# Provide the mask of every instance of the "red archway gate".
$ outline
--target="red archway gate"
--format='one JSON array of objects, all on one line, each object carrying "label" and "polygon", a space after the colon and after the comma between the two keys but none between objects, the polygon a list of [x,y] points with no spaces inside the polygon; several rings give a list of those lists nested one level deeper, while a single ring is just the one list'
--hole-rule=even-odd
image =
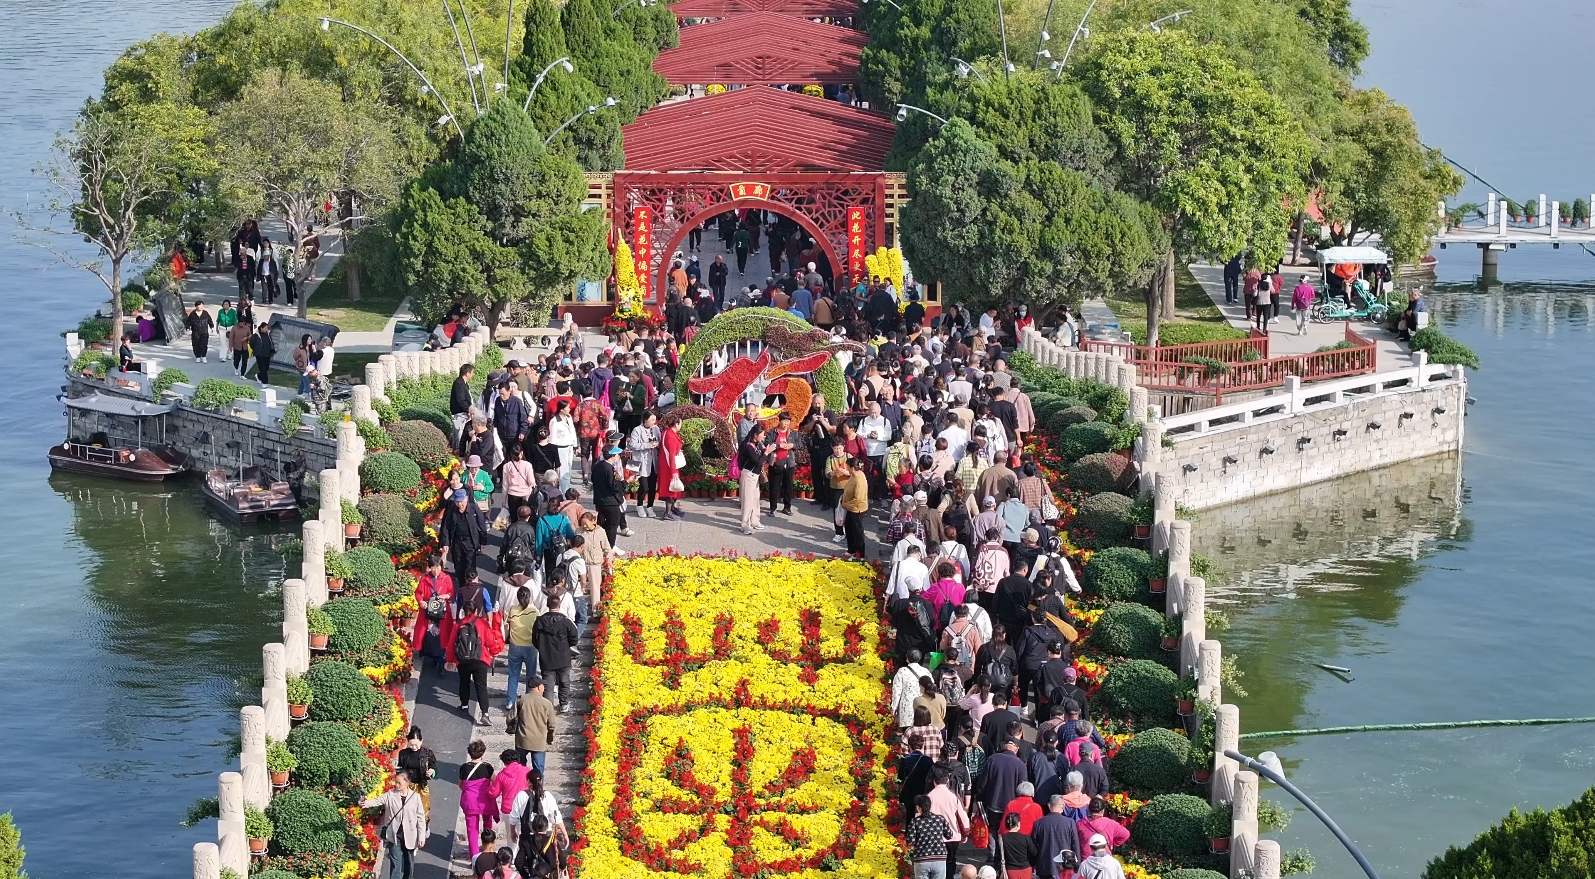
[{"label": "red archway gate", "polygon": [[[651,218],[650,272],[655,300],[667,289],[668,256],[681,246],[691,228],[716,214],[738,208],[767,209],[791,218],[810,234],[827,255],[836,278],[860,276],[864,265],[852,265],[861,253],[871,252],[873,242],[885,242],[886,180],[884,173],[783,173],[757,174],[704,171],[691,174],[623,171],[613,174],[613,216],[618,234],[635,243],[637,211],[643,207]],[[849,215],[863,218],[863,242],[850,242]]]}]

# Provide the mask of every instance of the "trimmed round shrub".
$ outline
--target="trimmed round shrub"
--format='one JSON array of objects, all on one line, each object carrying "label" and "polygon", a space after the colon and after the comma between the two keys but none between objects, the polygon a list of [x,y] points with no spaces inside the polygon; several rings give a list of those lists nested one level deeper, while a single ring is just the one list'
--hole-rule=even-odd
[{"label": "trimmed round shrub", "polygon": [[1202,823],[1210,810],[1209,804],[1202,798],[1186,794],[1165,794],[1153,798],[1138,811],[1132,830],[1132,840],[1138,850],[1179,860],[1205,855],[1209,849]]},{"label": "trimmed round shrub", "polygon": [[378,397],[371,401],[372,409],[378,418],[379,424],[385,426],[399,421],[400,417],[397,407],[385,399]]},{"label": "trimmed round shrub", "polygon": [[1144,659],[1131,659],[1113,668],[1104,679],[1101,689],[1101,696],[1116,713],[1138,721],[1141,725],[1174,726],[1176,719],[1175,697],[1179,689],[1179,678],[1173,671],[1157,662]]},{"label": "trimmed round shrub", "polygon": [[1113,761],[1114,780],[1131,790],[1146,792],[1160,792],[1180,789],[1189,775],[1188,761],[1190,745],[1186,738],[1170,729],[1154,728],[1136,733],[1132,739],[1123,746]]},{"label": "trimmed round shrub", "polygon": [[1113,424],[1100,421],[1093,421],[1074,425],[1064,430],[1061,436],[1060,452],[1066,460],[1072,462],[1089,455],[1111,451],[1119,433],[1118,428]]},{"label": "trimmed round shrub", "polygon": [[1150,555],[1143,550],[1131,547],[1108,547],[1095,553],[1082,571],[1083,579],[1082,586],[1088,593],[1117,601],[1133,601],[1147,594],[1148,571],[1152,562]]},{"label": "trimmed round shrub", "polygon": [[1197,868],[1183,868],[1160,874],[1163,879],[1228,879],[1227,875],[1215,871]]},{"label": "trimmed round shrub", "polygon": [[1108,654],[1130,658],[1151,659],[1159,655],[1163,615],[1142,604],[1127,602],[1113,605],[1106,610],[1091,631],[1090,644],[1096,649]]},{"label": "trimmed round shrub", "polygon": [[1097,416],[1097,412],[1081,404],[1055,410],[1046,420],[1046,426],[1050,432],[1057,436],[1062,436],[1068,428],[1079,424],[1093,422]]},{"label": "trimmed round shrub", "polygon": [[[321,608],[333,622],[337,631],[329,637],[328,646],[329,651],[341,654],[358,654],[374,646],[386,631],[385,621],[368,598],[344,597],[327,602]],[[382,585],[390,584],[394,575],[392,564],[387,564],[387,579]],[[353,556],[358,549],[347,554],[346,558]],[[384,557],[383,562],[389,561]]]},{"label": "trimmed round shrub", "polygon": [[[1087,454],[1074,462],[1068,469],[1068,484],[1070,488],[1093,494],[1107,492],[1128,493],[1132,472],[1129,457],[1111,452]],[[362,482],[364,468],[362,464]]]},{"label": "trimmed round shrub", "polygon": [[[1079,547],[1090,549],[1101,549],[1116,546],[1127,541],[1133,532],[1133,523],[1131,515],[1132,499],[1124,495],[1115,493],[1103,493],[1088,497],[1079,504],[1076,514],[1069,527],[1069,533]],[[367,513],[367,529],[372,518]]]},{"label": "trimmed round shrub", "polygon": [[1128,395],[1116,386],[1087,381],[1079,384],[1079,392],[1083,395],[1084,403],[1098,413],[1098,420],[1112,424],[1117,424],[1121,422],[1129,404]]},{"label": "trimmed round shrub", "polygon": [[396,569],[390,557],[380,548],[369,546],[360,546],[346,552],[344,558],[351,572],[348,585],[361,589],[371,591],[382,589],[390,585],[396,576]]},{"label": "trimmed round shrub", "polygon": [[274,797],[266,810],[267,817],[271,819],[274,829],[270,844],[274,854],[295,855],[315,853],[334,853],[343,851],[346,837],[344,821],[335,804],[325,796],[310,790],[291,788]]},{"label": "trimmed round shrub", "polygon": [[414,460],[400,453],[390,451],[368,455],[359,467],[359,472],[361,487],[375,493],[390,492],[404,492],[418,487],[421,482],[421,469]]},{"label": "trimmed round shrub", "polygon": [[388,433],[378,424],[362,419],[354,419],[358,434],[366,442],[366,452],[372,453],[390,449],[391,441]]},{"label": "trimmed round shrub", "polygon": [[447,464],[452,454],[448,438],[452,429],[452,423],[446,412],[436,409],[412,408],[400,412],[404,420],[384,427],[391,439],[391,450],[409,458],[425,470],[434,471]]},{"label": "trimmed round shrub", "polygon": [[304,677],[312,688],[314,698],[310,708],[310,719],[321,721],[353,722],[366,717],[376,706],[382,696],[367,677],[354,666],[337,660],[323,660],[312,664]]},{"label": "trimmed round shrub", "polygon": [[365,767],[366,758],[365,749],[357,736],[347,725],[338,722],[315,721],[302,724],[291,731],[287,740],[287,746],[298,762],[294,773],[301,785],[320,787],[344,783],[359,778]]},{"label": "trimmed round shrub", "polygon": [[390,493],[377,493],[363,496],[357,505],[365,520],[361,537],[369,544],[373,544],[394,555],[403,555],[414,551],[419,545],[419,536],[422,532],[423,522],[422,514],[409,499],[402,495]]}]

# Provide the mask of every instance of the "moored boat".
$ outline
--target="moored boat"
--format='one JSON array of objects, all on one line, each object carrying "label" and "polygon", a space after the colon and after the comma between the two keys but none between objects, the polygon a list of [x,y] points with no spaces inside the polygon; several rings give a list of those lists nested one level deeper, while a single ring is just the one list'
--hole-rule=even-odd
[{"label": "moored boat", "polygon": [[240,524],[251,524],[263,521],[290,521],[299,517],[299,509],[288,482],[266,478],[258,467],[247,467],[235,474],[219,469],[208,470],[202,488],[207,502],[218,511]]},{"label": "moored boat", "polygon": [[[59,397],[69,409],[111,416],[99,422],[114,429],[127,424],[122,418],[132,419],[132,436],[114,436],[106,431],[95,431],[85,436],[70,436],[49,450],[47,457],[53,469],[145,482],[158,482],[185,471],[187,457],[164,442],[145,446],[145,419],[164,416],[172,411],[174,405],[96,394],[75,398]],[[156,435],[164,439],[164,417]]]}]

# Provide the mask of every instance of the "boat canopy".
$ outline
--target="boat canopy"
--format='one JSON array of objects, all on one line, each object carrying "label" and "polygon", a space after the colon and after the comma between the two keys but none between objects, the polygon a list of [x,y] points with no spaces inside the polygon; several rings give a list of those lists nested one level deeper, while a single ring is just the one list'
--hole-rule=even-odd
[{"label": "boat canopy", "polygon": [[168,414],[176,408],[176,403],[161,403],[93,393],[82,397],[58,397],[63,404],[70,408],[116,415],[131,416],[154,416]]},{"label": "boat canopy", "polygon": [[1340,246],[1323,249],[1318,252],[1320,265],[1328,265],[1352,263],[1359,264],[1387,264],[1390,260],[1388,254],[1376,247],[1364,246]]}]

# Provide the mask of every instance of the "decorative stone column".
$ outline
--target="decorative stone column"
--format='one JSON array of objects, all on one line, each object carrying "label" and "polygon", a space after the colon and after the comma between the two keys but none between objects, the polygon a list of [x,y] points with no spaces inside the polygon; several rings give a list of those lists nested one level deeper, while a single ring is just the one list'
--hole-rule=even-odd
[{"label": "decorative stone column", "polygon": [[243,790],[244,801],[255,808],[263,810],[270,800],[270,785],[265,765],[266,753],[266,721],[264,708],[257,706],[246,706],[240,710],[240,725],[242,744],[240,759],[241,773],[244,781]]},{"label": "decorative stone column", "polygon": [[[1190,573],[1191,533],[1191,524],[1187,521],[1175,519],[1169,527],[1167,592],[1176,598],[1174,611],[1183,611],[1183,603],[1180,599],[1184,594],[1183,583]],[[1160,478],[1159,485],[1163,486],[1167,480]]]},{"label": "decorative stone column", "polygon": [[1221,675],[1222,659],[1222,644],[1217,640],[1207,639],[1200,642],[1197,664],[1197,677],[1198,699],[1218,704],[1222,701]]},{"label": "decorative stone column", "polygon": [[[1128,394],[1139,388],[1137,367],[1132,363],[1123,362],[1120,366],[1120,387]],[[1145,416],[1145,407],[1143,406],[1140,411],[1142,420]]]},{"label": "decorative stone column", "polygon": [[1160,467],[1154,482],[1154,523],[1152,531],[1152,555],[1157,556],[1169,550],[1172,526],[1176,518],[1175,488]]},{"label": "decorative stone column", "polygon": [[379,360],[375,362],[368,363],[365,368],[365,385],[373,399],[386,399],[387,384],[386,380],[385,365]]},{"label": "decorative stone column", "polygon": [[1259,836],[1257,815],[1258,803],[1258,775],[1250,770],[1237,772],[1234,786],[1233,815],[1230,849],[1231,853],[1230,876],[1237,877],[1251,869],[1254,852]]},{"label": "decorative stone column", "polygon": [[1225,755],[1225,750],[1239,750],[1240,713],[1237,705],[1219,705],[1215,715],[1215,751],[1211,790],[1211,802],[1215,804],[1233,800],[1234,777],[1239,770],[1239,763]]},{"label": "decorative stone column", "polygon": [[336,469],[320,470],[319,481],[321,496],[319,514],[322,536],[325,546],[329,549],[342,552],[344,545],[340,500],[342,496],[340,471]]},{"label": "decorative stone column", "polygon": [[[372,405],[372,388],[368,385],[355,385],[351,392],[351,412],[354,419],[374,423],[378,421]],[[376,364],[368,364],[368,369]]]},{"label": "decorative stone column", "polygon": [[244,821],[244,779],[240,773],[224,772],[219,775],[218,798],[219,815],[218,833],[220,868],[230,868],[240,876],[247,876],[250,859]]},{"label": "decorative stone column", "polygon": [[307,593],[307,588],[304,580],[290,579],[283,583],[283,607],[284,615],[283,626],[284,666],[286,674],[303,675],[309,666],[308,629],[306,618],[306,607],[312,603]]},{"label": "decorative stone column", "polygon": [[193,846],[193,879],[220,879],[221,864],[219,846],[215,843],[198,843]]},{"label": "decorative stone column", "polygon": [[[1180,655],[1182,673],[1199,666],[1201,645],[1206,641],[1205,620],[1205,581],[1201,578],[1187,578],[1182,592],[1168,594],[1180,596],[1179,602],[1182,616],[1182,633]],[[1216,704],[1220,701],[1215,697],[1210,700]]]},{"label": "decorative stone column", "polygon": [[1252,868],[1253,879],[1280,879],[1282,863],[1281,846],[1276,840],[1260,840],[1255,844]]},{"label": "decorative stone column", "polygon": [[419,377],[419,352],[400,352],[397,356],[402,377],[414,379]]},{"label": "decorative stone column", "polygon": [[314,519],[302,523],[302,542],[304,549],[300,582],[303,586],[306,600],[318,607],[327,600],[325,569],[325,559],[328,546],[323,533],[325,529],[322,520]]},{"label": "decorative stone column", "polygon": [[337,455],[339,459],[358,454],[362,451],[360,447],[361,439],[358,431],[358,427],[351,419],[338,422],[336,430]]},{"label": "decorative stone column", "polygon": [[401,375],[401,368],[398,355],[393,353],[379,355],[377,362],[383,366],[383,395],[395,388]]},{"label": "decorative stone column", "polygon": [[1149,403],[1149,394],[1147,389],[1134,384],[1128,391],[1130,402],[1129,407],[1130,421],[1146,424],[1150,420],[1148,415]]},{"label": "decorative stone column", "polygon": [[286,692],[286,645],[281,643],[274,643],[263,646],[263,662],[264,680],[261,705],[264,711],[266,737],[271,741],[285,742],[290,728]]},{"label": "decorative stone column", "polygon": [[440,352],[435,351],[431,352],[424,351],[420,353],[420,367],[421,377],[424,378],[436,374],[440,371]]}]

